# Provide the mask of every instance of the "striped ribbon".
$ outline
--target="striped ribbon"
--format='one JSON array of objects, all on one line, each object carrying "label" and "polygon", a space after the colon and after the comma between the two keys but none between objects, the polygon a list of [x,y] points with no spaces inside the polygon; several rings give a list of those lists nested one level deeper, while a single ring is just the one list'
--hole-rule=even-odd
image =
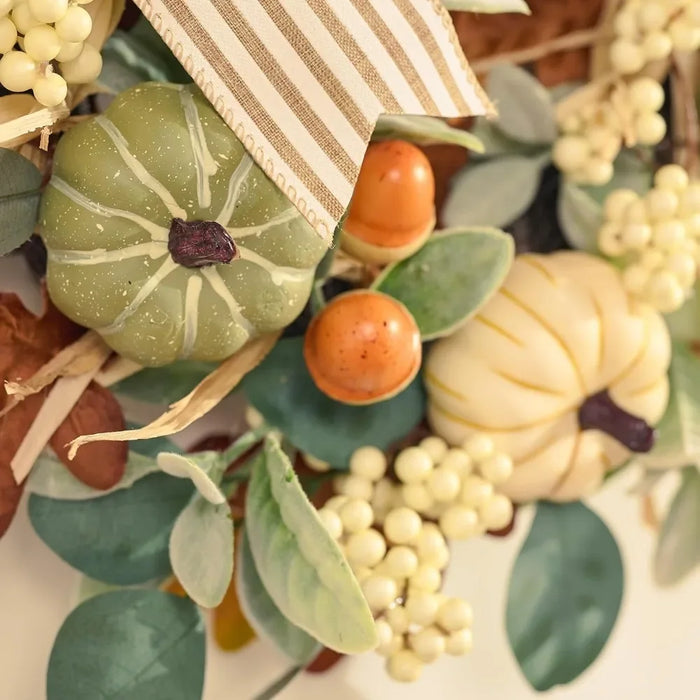
[{"label": "striped ribbon", "polygon": [[368,142],[380,113],[425,115],[450,117],[492,113],[493,108],[474,77],[459,46],[449,14],[437,0],[183,0],[135,0],[137,4],[217,110],[252,155],[326,241],[349,203]]}]

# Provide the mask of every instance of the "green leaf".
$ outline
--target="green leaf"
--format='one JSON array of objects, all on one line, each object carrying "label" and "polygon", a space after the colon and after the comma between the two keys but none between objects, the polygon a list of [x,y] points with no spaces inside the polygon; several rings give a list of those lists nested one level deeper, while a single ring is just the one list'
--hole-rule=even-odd
[{"label": "green leaf", "polygon": [[107,593],[91,598],[72,611],[59,630],[50,657],[47,676],[47,700],[95,700],[100,697],[115,700],[199,700],[203,691],[205,655],[205,638],[203,620],[195,605],[189,600],[158,591],[136,590],[122,590]]},{"label": "green leaf", "polygon": [[679,310],[671,314],[666,315],[665,319],[669,328],[672,338],[678,341],[688,343],[700,340],[700,282],[697,282],[694,290],[690,297]]},{"label": "green leaf", "polygon": [[179,361],[163,367],[155,368],[146,368],[113,385],[110,389],[116,394],[149,403],[160,404],[170,404],[182,398],[192,391],[197,385],[218,366],[214,363],[191,361]]},{"label": "green leaf", "polygon": [[220,483],[228,463],[223,460],[220,453],[215,451],[206,451],[185,455],[169,452],[160,453],[157,457],[157,464],[160,469],[172,477],[190,480],[201,496],[214,505],[219,505],[225,502],[226,498],[219,488]]},{"label": "green leaf", "polygon": [[164,82],[191,83],[190,77],[152,26],[145,18],[141,18],[130,31],[116,30],[108,40],[102,50],[103,66],[98,82],[112,91],[120,92],[138,83],[150,80]]},{"label": "green leaf", "polygon": [[293,623],[317,639],[325,646],[342,653],[359,653],[373,649],[377,642],[373,618],[359,585],[338,545],[325,528],[316,510],[303,492],[289,460],[274,436],[267,436],[264,453],[257,459],[248,488],[246,504],[246,525],[251,550],[258,573],[268,593],[280,611]]},{"label": "green leaf", "polygon": [[557,685],[571,682],[593,662],[602,650],[613,628],[619,611],[623,589],[623,571],[621,558],[616,542],[605,524],[581,502],[560,505],[540,503],[530,532],[518,556],[511,576],[506,613],[506,626],[510,645],[527,680],[536,690],[543,692]]},{"label": "green leaf", "polygon": [[197,494],[178,516],[172,531],[169,544],[169,554],[174,574],[189,596],[198,604],[206,608],[213,608],[220,604],[224,597],[233,574],[233,527],[228,503],[215,505]]},{"label": "green leaf", "polygon": [[374,445],[383,449],[404,436],[423,419],[425,407],[425,396],[420,379],[416,379],[401,393],[389,400],[365,406],[352,406],[334,401],[317,389],[307,370],[302,354],[303,338],[287,338],[278,342],[262,363],[244,378],[242,385],[249,401],[264,417],[268,424],[277,428],[298,448],[339,468],[347,469],[350,457],[354,450],[365,445]]},{"label": "green leaf", "polygon": [[522,0],[443,0],[443,3],[448,10],[453,11],[468,11],[478,13],[487,13],[491,14],[500,13],[520,13],[529,15],[531,12],[527,4]]},{"label": "green leaf", "polygon": [[29,500],[29,516],[36,533],[56,554],[69,564],[90,577],[109,583],[124,585],[140,583],[170,574],[168,542],[176,518],[189,501],[194,490],[190,481],[169,478],[166,474],[155,473],[138,480],[129,488],[116,491],[101,498],[88,500],[59,500],[32,494]]},{"label": "green leaf", "polygon": [[271,640],[288,657],[299,664],[307,664],[320,649],[317,641],[287,619],[279,610],[265,588],[259,576],[251,550],[247,534],[244,530],[239,541],[236,569],[237,587],[240,602],[246,618],[260,636]]},{"label": "green leaf", "polygon": [[292,682],[303,669],[303,666],[295,666],[286,672],[278,679],[266,689],[254,697],[253,700],[271,700],[277,696],[280,692]]},{"label": "green leaf", "polygon": [[499,112],[498,126],[501,131],[515,140],[529,143],[550,144],[554,142],[559,134],[555,118],[554,105],[549,93],[540,82],[525,70],[517,66],[504,64],[495,66],[489,73],[488,93]]},{"label": "green leaf", "polygon": [[477,226],[503,227],[516,219],[528,209],[538,190],[541,171],[549,161],[549,154],[541,154],[535,157],[528,157],[512,155],[493,159],[473,165],[469,165],[455,176],[443,210],[443,221],[446,226],[451,228]]},{"label": "green leaf", "polygon": [[42,177],[36,166],[27,159],[13,151],[2,148],[0,152],[0,255],[5,255],[18,247],[32,235],[37,221]]},{"label": "green leaf", "polygon": [[599,231],[604,219],[602,206],[582,187],[570,181],[565,181],[560,188],[558,199],[558,216],[562,231],[568,243],[574,248],[594,254],[599,254],[597,240]]},{"label": "green leaf", "polygon": [[475,159],[487,159],[495,156],[510,155],[522,155],[527,156],[541,153],[541,146],[523,143],[510,138],[499,129],[498,123],[483,117],[476,117],[470,131],[473,135],[480,140],[484,148],[483,155],[477,154],[471,157]]},{"label": "green leaf", "polygon": [[453,229],[434,234],[420,250],[410,257],[387,267],[374,283],[373,288],[395,297],[407,307],[418,324],[423,340],[433,339],[449,334],[476,312],[502,284],[512,264],[514,250],[513,237],[494,229]]},{"label": "green leaf", "polygon": [[671,504],[666,518],[661,529],[654,558],[654,575],[658,585],[669,586],[679,582],[700,564],[700,474],[695,466],[684,468],[681,484]]},{"label": "green leaf", "polygon": [[381,115],[378,120],[373,135],[373,139],[401,138],[420,144],[446,143],[458,145],[478,153],[484,153],[484,146],[474,134],[466,130],[452,127],[443,120],[438,118],[426,116],[394,115]]},{"label": "green leaf", "polygon": [[674,343],[669,373],[670,385],[669,402],[665,413],[657,427],[657,438],[653,450],[646,454],[636,456],[636,460],[648,468],[662,468],[683,467],[690,463],[700,463],[700,361],[688,347],[681,343]]},{"label": "green leaf", "polygon": [[138,480],[160,469],[154,459],[129,451],[128,458],[124,474],[118,483],[108,490],[102,490],[94,489],[77,479],[53,453],[46,452],[41,455],[32,468],[28,481],[28,488],[31,493],[49,498],[63,500],[81,500],[101,498],[116,491],[130,487]]}]

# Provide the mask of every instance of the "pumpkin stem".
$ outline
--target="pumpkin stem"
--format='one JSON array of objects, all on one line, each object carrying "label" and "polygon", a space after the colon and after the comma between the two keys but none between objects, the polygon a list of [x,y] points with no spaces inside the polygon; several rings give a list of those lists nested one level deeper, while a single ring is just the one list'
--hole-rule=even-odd
[{"label": "pumpkin stem", "polygon": [[656,437],[656,431],[646,421],[627,412],[617,405],[610,396],[607,389],[587,398],[579,408],[578,419],[581,430],[596,429],[606,433],[620,442],[633,452],[644,453],[648,452],[653,448]]},{"label": "pumpkin stem", "polygon": [[211,221],[185,221],[178,218],[173,218],[169,232],[168,249],[174,261],[179,264],[189,268],[197,268],[217,264],[227,264],[240,256],[234,241],[226,230],[221,224]]}]

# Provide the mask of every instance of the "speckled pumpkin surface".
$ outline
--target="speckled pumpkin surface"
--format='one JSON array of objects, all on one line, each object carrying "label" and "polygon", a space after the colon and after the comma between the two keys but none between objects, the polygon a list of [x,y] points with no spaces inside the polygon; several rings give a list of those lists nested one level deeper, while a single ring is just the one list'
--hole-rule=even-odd
[{"label": "speckled pumpkin surface", "polygon": [[[53,175],[41,202],[40,229],[48,251],[48,290],[56,306],[72,320],[98,331],[115,351],[144,365],[159,366],[184,358],[215,361],[229,357],[252,337],[284,327],[300,313],[309,296],[315,267],[325,252],[325,244],[254,161],[195,86],[146,83],[120,93],[104,114],[75,127],[63,136],[56,151]],[[167,248],[173,219],[213,221],[224,227],[235,243],[239,257],[228,263],[191,268],[175,263]]]}]

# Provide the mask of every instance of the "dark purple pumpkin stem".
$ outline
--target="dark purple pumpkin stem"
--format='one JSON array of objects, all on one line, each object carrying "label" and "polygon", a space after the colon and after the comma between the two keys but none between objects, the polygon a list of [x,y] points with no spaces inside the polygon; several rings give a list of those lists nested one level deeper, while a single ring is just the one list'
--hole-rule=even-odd
[{"label": "dark purple pumpkin stem", "polygon": [[211,221],[187,221],[177,218],[173,218],[169,232],[168,249],[174,261],[179,264],[189,268],[197,268],[217,264],[226,264],[239,257],[239,253],[233,240],[224,227],[218,223]]},{"label": "dark purple pumpkin stem", "polygon": [[633,452],[644,453],[648,452],[653,448],[656,437],[656,431],[646,421],[623,410],[612,399],[606,389],[587,398],[579,408],[578,416],[579,424],[582,430],[596,429],[606,433],[620,442]]}]

